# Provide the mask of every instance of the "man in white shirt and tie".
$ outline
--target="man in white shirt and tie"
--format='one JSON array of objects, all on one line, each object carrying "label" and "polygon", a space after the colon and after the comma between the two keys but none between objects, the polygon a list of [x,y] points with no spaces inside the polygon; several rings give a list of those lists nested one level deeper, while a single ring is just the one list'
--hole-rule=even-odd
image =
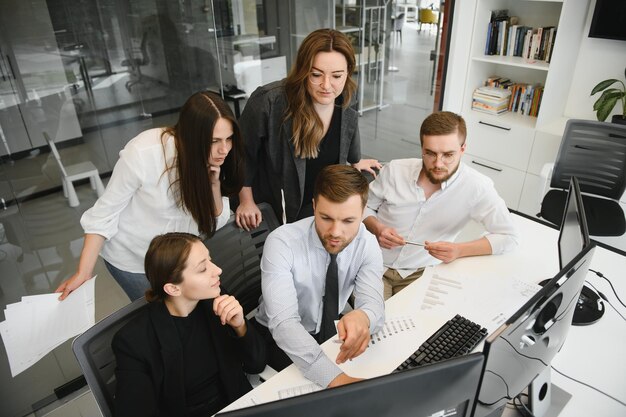
[{"label": "man in white shirt and tie", "polygon": [[[385,300],[421,276],[425,267],[443,262],[447,263],[461,257],[504,253],[518,245],[518,235],[506,205],[495,189],[491,179],[461,162],[461,158],[466,149],[466,124],[462,117],[452,112],[435,112],[425,119],[420,130],[422,158],[393,160],[382,169],[376,179],[371,183],[364,222],[368,230],[376,236],[382,249],[385,272],[383,276]],[[483,237],[469,242],[457,243],[453,242],[468,222],[472,219],[482,224],[487,232]]]},{"label": "man in white shirt and tie", "polygon": [[[281,226],[271,233],[266,240],[261,262],[262,276],[262,294],[255,324],[268,343],[269,365],[279,371],[293,361],[306,378],[324,387],[343,385],[358,380],[343,373],[337,365],[360,355],[368,346],[371,334],[379,331],[384,322],[383,286],[381,280],[383,265],[381,251],[375,237],[367,231],[362,222],[368,191],[367,181],[359,171],[347,165],[333,165],[325,167],[318,175],[313,192],[314,216]],[[318,345],[331,337],[342,343],[337,358],[328,358]],[[354,292],[354,309],[341,317],[350,296]],[[336,335],[334,320],[338,320]]]}]

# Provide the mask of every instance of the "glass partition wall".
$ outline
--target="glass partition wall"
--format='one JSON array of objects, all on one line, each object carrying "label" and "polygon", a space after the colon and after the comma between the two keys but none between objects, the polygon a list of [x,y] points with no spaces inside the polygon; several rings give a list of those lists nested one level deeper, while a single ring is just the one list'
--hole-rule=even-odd
[{"label": "glass partition wall", "polygon": [[[106,182],[123,146],[142,130],[175,123],[180,105],[195,91],[207,89],[223,94],[238,116],[255,87],[285,77],[304,36],[321,27],[334,27],[351,37],[357,56],[358,105],[363,155],[383,160],[419,155],[418,123],[433,109],[434,61],[439,25],[420,28],[416,15],[418,5],[413,4],[413,20],[407,19],[398,31],[401,10],[409,6],[387,0],[132,0],[1,0],[0,5],[0,308],[0,320],[4,320],[4,307],[26,296],[51,292],[76,269],[84,235],[79,222],[82,213],[94,204],[97,195],[86,180],[75,182],[78,204],[74,208],[63,194],[62,172],[90,162]],[[0,399],[3,416],[24,416],[46,406],[81,384],[80,372],[67,341],[21,374],[11,377],[4,345],[0,343]],[[96,265],[96,321],[129,302],[100,262]]]}]

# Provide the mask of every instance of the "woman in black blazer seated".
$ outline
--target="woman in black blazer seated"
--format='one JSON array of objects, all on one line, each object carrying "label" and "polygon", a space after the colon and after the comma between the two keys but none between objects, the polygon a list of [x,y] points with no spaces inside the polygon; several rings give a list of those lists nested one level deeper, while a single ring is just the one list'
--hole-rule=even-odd
[{"label": "woman in black blazer seated", "polygon": [[251,389],[244,373],[260,373],[265,367],[265,346],[261,337],[245,319],[241,305],[232,295],[220,295],[220,275],[222,270],[211,262],[208,251],[198,237],[187,233],[170,233],[153,238],[145,257],[145,271],[152,288],[145,293],[149,304],[140,315],[124,326],[114,337],[112,345],[117,360],[116,377],[115,416],[210,416]]}]

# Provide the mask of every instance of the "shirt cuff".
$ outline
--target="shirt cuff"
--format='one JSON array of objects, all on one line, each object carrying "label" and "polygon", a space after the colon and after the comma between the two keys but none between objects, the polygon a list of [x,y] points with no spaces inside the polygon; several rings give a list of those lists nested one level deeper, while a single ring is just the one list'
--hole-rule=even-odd
[{"label": "shirt cuff", "polygon": [[381,326],[379,324],[379,317],[372,311],[366,308],[361,307],[360,310],[364,312],[367,316],[369,320],[369,327],[370,335],[371,335],[379,331]]},{"label": "shirt cuff", "polygon": [[339,375],[344,372],[339,367],[326,356],[324,352],[320,349],[320,354],[316,360],[311,364],[306,372],[304,372],[304,376],[308,379],[325,388]]}]

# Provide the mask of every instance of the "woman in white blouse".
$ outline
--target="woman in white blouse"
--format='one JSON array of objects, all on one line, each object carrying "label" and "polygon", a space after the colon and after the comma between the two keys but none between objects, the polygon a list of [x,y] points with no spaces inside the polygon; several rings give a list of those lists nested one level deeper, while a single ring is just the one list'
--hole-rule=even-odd
[{"label": "woman in white blouse", "polygon": [[151,129],[143,132],[129,142],[121,152],[105,192],[81,218],[81,224],[86,233],[77,272],[57,288],[61,300],[91,277],[99,254],[104,258],[106,267],[131,300],[139,299],[150,286],[144,272],[144,257],[150,242],[154,236],[170,232],[183,232],[210,236],[228,221],[230,214],[228,196],[236,195],[240,191],[243,180],[243,156],[242,141],[236,120],[228,105],[217,95],[207,92],[200,92],[191,96],[182,107],[178,121],[174,127]]}]

